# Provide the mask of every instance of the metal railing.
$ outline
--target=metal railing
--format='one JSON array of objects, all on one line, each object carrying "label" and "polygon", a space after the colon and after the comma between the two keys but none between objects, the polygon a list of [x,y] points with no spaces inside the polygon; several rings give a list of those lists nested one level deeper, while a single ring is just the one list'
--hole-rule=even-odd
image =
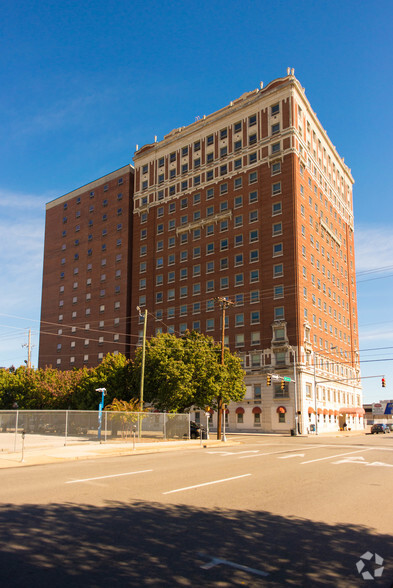
[{"label": "metal railing", "polygon": [[143,412],[104,411],[100,423],[99,418],[99,411],[85,411],[63,410],[44,411],[38,410],[0,410],[0,454],[22,451],[22,433],[24,433],[24,445],[26,449],[61,446],[89,442],[124,442],[136,440],[138,442],[178,439],[190,439],[190,414],[182,414]]}]

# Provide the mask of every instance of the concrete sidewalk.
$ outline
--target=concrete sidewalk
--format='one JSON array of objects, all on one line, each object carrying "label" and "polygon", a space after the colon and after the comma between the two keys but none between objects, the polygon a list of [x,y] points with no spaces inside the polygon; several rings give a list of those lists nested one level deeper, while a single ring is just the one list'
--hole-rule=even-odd
[{"label": "concrete sidewalk", "polygon": [[80,444],[74,444],[65,446],[49,447],[37,447],[24,450],[22,459],[22,452],[8,453],[0,454],[0,469],[30,466],[67,461],[131,455],[138,455],[148,453],[153,453],[185,449],[194,449],[212,447],[226,447],[240,444],[240,441],[232,440],[223,442],[216,439],[202,440],[185,440],[146,442],[136,442],[134,450],[133,442],[111,443],[87,442]]}]

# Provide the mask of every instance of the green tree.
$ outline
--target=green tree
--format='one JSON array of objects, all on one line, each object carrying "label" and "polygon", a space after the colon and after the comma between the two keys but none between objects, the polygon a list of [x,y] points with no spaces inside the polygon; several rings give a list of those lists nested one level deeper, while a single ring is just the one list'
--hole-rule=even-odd
[{"label": "green tree", "polygon": [[[145,376],[144,382],[145,400],[152,403],[156,408],[170,412],[182,412],[187,411],[193,406],[200,408],[211,406],[217,408],[220,396],[224,403],[241,400],[245,394],[244,374],[238,357],[226,350],[224,366],[221,365],[221,349],[220,345],[215,344],[213,339],[192,330],[180,338],[170,334],[162,334],[152,338],[146,343]],[[140,378],[142,352],[139,347],[136,354],[134,369],[134,391]]]},{"label": "green tree", "polygon": [[111,404],[115,398],[120,398],[123,400],[129,400],[133,398],[132,385],[132,363],[123,354],[107,354],[103,360],[96,368],[84,369],[79,383],[71,399],[71,408],[82,410],[97,410],[101,397],[96,391],[97,388],[106,388],[105,404]]}]

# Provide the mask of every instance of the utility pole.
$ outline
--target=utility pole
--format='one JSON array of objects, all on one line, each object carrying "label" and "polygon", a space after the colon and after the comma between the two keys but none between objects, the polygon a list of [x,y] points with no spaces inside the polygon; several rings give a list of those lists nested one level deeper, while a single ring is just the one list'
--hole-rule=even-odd
[{"label": "utility pole", "polygon": [[[222,314],[222,327],[221,350],[221,365],[224,366],[224,354],[225,332],[225,320],[226,310],[229,306],[233,306],[234,302],[229,300],[224,297],[216,297],[215,301],[220,303]],[[222,414],[222,396],[221,392],[218,396],[217,409],[218,407],[217,424],[217,439],[220,440],[221,438]]]},{"label": "utility pole", "polygon": [[26,364],[29,369],[31,368],[31,348],[32,350],[31,341],[31,329],[29,329],[28,332],[28,343],[26,344],[22,344],[22,347],[27,347],[28,355],[27,363]]},{"label": "utility pole", "polygon": [[140,411],[144,412],[143,411],[144,395],[144,382],[145,360],[146,334],[147,328],[147,318],[148,312],[146,308],[143,315],[139,306],[136,306],[140,317],[144,316],[143,340],[142,345],[142,364],[141,369],[140,392]]}]

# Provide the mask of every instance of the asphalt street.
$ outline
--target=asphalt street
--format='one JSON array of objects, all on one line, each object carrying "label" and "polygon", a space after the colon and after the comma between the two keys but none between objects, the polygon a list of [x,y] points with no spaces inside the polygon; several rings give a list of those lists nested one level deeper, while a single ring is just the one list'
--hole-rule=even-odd
[{"label": "asphalt street", "polygon": [[393,518],[391,502],[393,483],[393,436],[365,436],[349,438],[324,438],[238,437],[240,445],[185,449],[177,451],[51,464],[1,471],[0,502],[0,542],[1,586],[92,586],[251,586],[360,586],[391,587],[393,583]]}]

